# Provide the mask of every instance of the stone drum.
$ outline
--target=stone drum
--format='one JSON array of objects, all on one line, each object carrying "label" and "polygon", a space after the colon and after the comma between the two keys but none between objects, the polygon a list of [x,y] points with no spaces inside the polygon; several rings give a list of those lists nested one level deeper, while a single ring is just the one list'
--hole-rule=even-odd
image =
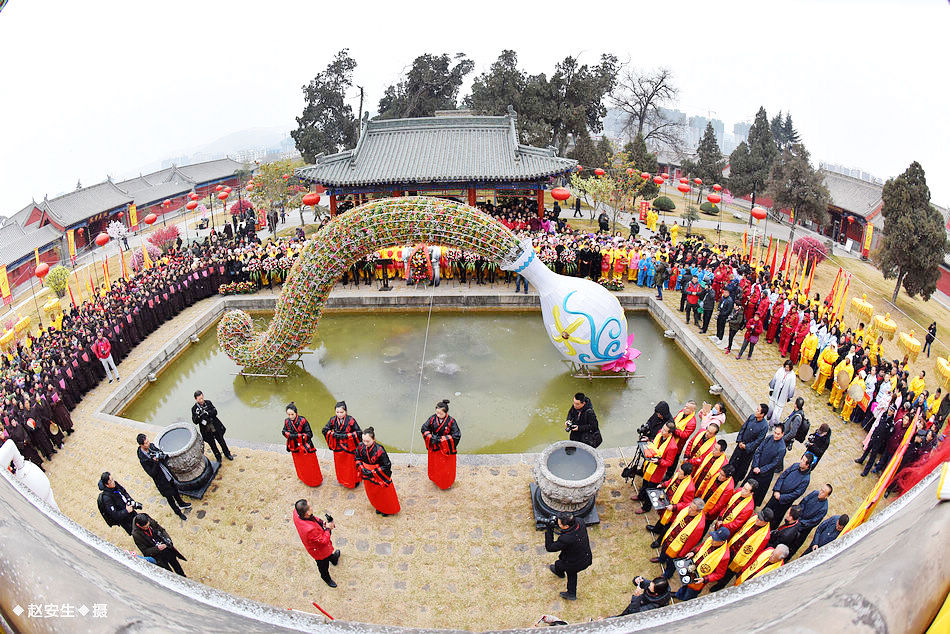
[{"label": "stone drum", "polygon": [[176,423],[166,428],[159,436],[157,445],[167,456],[166,465],[178,482],[179,491],[192,497],[201,498],[213,479],[221,464],[211,461],[204,455],[204,443],[195,426],[187,423]]},{"label": "stone drum", "polygon": [[595,508],[596,497],[605,480],[605,465],[600,455],[588,445],[573,441],[567,440],[553,443],[541,453],[534,469],[536,485],[531,487],[534,510],[537,520],[560,513],[571,513],[590,524],[599,522]]}]

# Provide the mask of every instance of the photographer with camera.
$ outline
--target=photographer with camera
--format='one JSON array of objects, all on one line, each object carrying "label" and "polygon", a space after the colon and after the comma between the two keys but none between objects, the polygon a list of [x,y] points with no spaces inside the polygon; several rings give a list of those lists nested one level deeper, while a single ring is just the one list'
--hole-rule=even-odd
[{"label": "photographer with camera", "polygon": [[142,509],[142,504],[133,500],[124,488],[116,482],[109,472],[103,472],[98,485],[101,492],[97,499],[97,506],[103,518],[109,527],[120,525],[130,536],[133,530],[133,522],[137,511]]},{"label": "photographer with camera", "polygon": [[182,510],[191,508],[191,504],[182,500],[174,478],[164,463],[167,458],[166,454],[160,450],[153,444],[149,442],[145,433],[139,433],[136,439],[138,444],[137,455],[140,463],[145,471],[152,479],[161,495],[165,497],[173,511],[183,520],[188,520]]},{"label": "photographer with camera", "polygon": [[[199,428],[203,441],[209,445],[216,460],[220,463],[222,459],[222,453],[230,460],[234,460],[224,437],[226,429],[218,416],[217,410],[211,401],[206,399],[201,390],[196,390],[194,394],[195,403],[191,409],[192,422]],[[220,451],[218,446],[220,443]]]},{"label": "photographer with camera", "polygon": [[307,499],[300,499],[295,504],[295,511],[293,515],[293,521],[301,540],[307,551],[316,562],[321,577],[329,587],[336,589],[337,585],[328,572],[330,564],[337,566],[341,555],[340,550],[334,550],[331,539],[331,533],[335,526],[333,519],[329,514],[325,514],[326,521],[313,515],[312,508]]},{"label": "photographer with camera", "polygon": [[132,536],[135,543],[144,556],[153,558],[158,566],[174,572],[183,577],[187,577],[177,559],[187,561],[185,557],[175,548],[173,542],[165,529],[147,514],[140,513],[135,516]]},{"label": "photographer with camera", "polygon": [[583,393],[579,392],[574,395],[572,405],[569,409],[566,417],[565,430],[570,433],[569,440],[583,443],[595,448],[602,444],[602,437],[599,428],[599,424],[590,399]]},{"label": "photographer with camera", "polygon": [[[591,566],[592,562],[592,556],[585,522],[575,518],[573,514],[567,513],[549,519],[546,523],[545,534],[545,549],[549,552],[560,552],[559,556],[556,562],[548,567],[559,578],[567,577],[567,591],[559,593],[561,597],[567,600],[576,600],[577,574]],[[555,530],[558,534],[557,540],[554,537]]]},{"label": "photographer with camera", "polygon": [[633,580],[635,587],[630,603],[618,617],[634,614],[664,607],[671,604],[671,595],[669,591],[669,583],[667,579],[661,576],[655,578],[651,581],[641,576],[637,576]]}]

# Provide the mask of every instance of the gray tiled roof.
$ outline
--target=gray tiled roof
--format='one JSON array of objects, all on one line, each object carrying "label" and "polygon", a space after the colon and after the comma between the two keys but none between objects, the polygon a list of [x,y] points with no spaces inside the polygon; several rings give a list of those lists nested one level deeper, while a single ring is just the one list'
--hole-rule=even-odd
[{"label": "gray tiled roof", "polygon": [[40,248],[58,241],[62,238],[62,233],[50,224],[38,229],[28,230],[15,223],[9,223],[0,228],[0,262],[9,265],[14,263],[26,256],[32,254],[35,248]]},{"label": "gray tiled roof", "polygon": [[98,184],[77,190],[55,198],[47,200],[40,204],[41,208],[45,205],[53,219],[59,224],[66,227],[82,221],[99,213],[117,208],[132,202],[132,197],[118,188],[115,184],[108,180]]},{"label": "gray tiled roof", "polygon": [[831,197],[831,204],[861,217],[866,217],[882,204],[882,186],[877,184],[835,172],[820,169],[825,184]]},{"label": "gray tiled roof", "polygon": [[154,186],[146,178],[141,175],[136,177],[115,183],[121,190],[131,195],[135,195],[136,193]]},{"label": "gray tiled roof", "polygon": [[576,165],[576,161],[556,156],[554,148],[537,148],[519,144],[512,118],[507,116],[454,116],[368,121],[356,148],[318,159],[315,165],[297,169],[296,173],[303,178],[331,187],[418,183],[497,181],[506,182],[536,180],[568,171]]},{"label": "gray tiled roof", "polygon": [[176,179],[171,181],[151,186],[133,193],[134,203],[137,207],[141,207],[169,198],[176,197],[190,191],[193,187],[192,183],[181,183]]},{"label": "gray tiled roof", "polygon": [[8,218],[3,220],[3,227],[14,223],[24,227],[34,208],[40,206],[34,201]]},{"label": "gray tiled roof", "polygon": [[237,170],[244,168],[244,164],[229,158],[225,158],[184,166],[179,166],[178,171],[194,183],[200,184],[223,179],[233,176]]}]

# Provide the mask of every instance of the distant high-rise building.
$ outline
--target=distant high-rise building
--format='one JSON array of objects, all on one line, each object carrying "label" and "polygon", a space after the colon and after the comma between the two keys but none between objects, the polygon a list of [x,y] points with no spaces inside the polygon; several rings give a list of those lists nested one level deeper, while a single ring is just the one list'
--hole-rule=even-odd
[{"label": "distant high-rise building", "polygon": [[747,140],[749,132],[751,128],[751,123],[745,122],[734,123],[733,129],[733,133],[737,138],[739,142]]}]

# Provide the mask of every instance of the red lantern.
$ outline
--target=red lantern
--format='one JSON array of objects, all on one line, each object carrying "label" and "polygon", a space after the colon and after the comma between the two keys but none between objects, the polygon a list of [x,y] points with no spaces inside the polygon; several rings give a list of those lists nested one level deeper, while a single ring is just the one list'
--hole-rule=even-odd
[{"label": "red lantern", "polygon": [[684,193],[684,194],[690,191],[690,185],[686,183],[681,183],[677,188],[680,192]]},{"label": "red lantern", "polygon": [[214,190],[219,192],[223,190],[225,188],[221,185],[217,185]]},{"label": "red lantern", "polygon": [[162,206],[166,208],[170,206],[171,205],[171,201],[168,199],[166,199],[162,202]]},{"label": "red lantern", "polygon": [[582,165],[577,165],[577,171],[583,171],[583,169],[584,169]]},{"label": "red lantern", "polygon": [[81,227],[78,229],[78,233],[80,234],[84,234],[85,232],[85,228]]},{"label": "red lantern", "polygon": [[594,170],[594,174],[598,176],[602,176],[606,173],[605,172],[602,168],[597,168]]},{"label": "red lantern", "polygon": [[762,220],[768,215],[765,209],[757,206],[751,210],[751,216],[757,220]]},{"label": "red lantern", "polygon": [[110,239],[106,233],[99,233],[95,239],[96,244],[101,247],[108,243]]},{"label": "red lantern", "polygon": [[651,178],[651,174],[647,172],[642,172],[641,174],[641,178],[645,180],[647,180]]},{"label": "red lantern", "polygon": [[281,178],[284,180],[288,180],[290,178],[289,174],[283,174]]},{"label": "red lantern", "polygon": [[699,177],[695,178],[693,182],[697,185],[697,186],[702,185],[703,182]]},{"label": "red lantern", "polygon": [[226,186],[223,191],[230,193],[231,193],[232,189],[230,186]]},{"label": "red lantern", "polygon": [[157,215],[154,213],[149,213],[149,214],[145,216],[144,221],[146,224],[151,225],[155,222],[157,221]]},{"label": "red lantern", "polygon": [[665,180],[669,179],[670,177],[668,173],[664,172],[661,175],[664,179]]},{"label": "red lantern", "polygon": [[713,190],[717,192],[721,191],[722,190],[722,186],[718,184],[714,184],[712,187]]},{"label": "red lantern", "polygon": [[653,182],[657,185],[661,185],[664,181],[664,179],[660,176],[656,176],[653,178]]},{"label": "red lantern", "polygon": [[227,192],[221,191],[217,196],[218,199],[223,201],[227,199],[229,195]]},{"label": "red lantern", "polygon": [[312,192],[303,196],[302,200],[303,204],[311,207],[316,205],[319,203],[321,196],[316,193]]},{"label": "red lantern", "polygon": [[199,196],[196,192],[192,192],[188,194],[189,199],[193,201],[198,200]]},{"label": "red lantern", "polygon": [[847,219],[847,221],[849,225],[854,223],[855,222],[855,218],[852,216],[848,216]]},{"label": "red lantern", "polygon": [[715,193],[710,193],[712,194],[707,195],[707,199],[710,203],[715,204],[717,204],[721,202],[721,197],[720,195]]},{"label": "red lantern", "polygon": [[680,178],[679,181],[682,184],[688,184],[689,182],[689,180],[687,178],[683,177],[684,178]]},{"label": "red lantern", "polygon": [[564,201],[570,198],[571,194],[569,190],[565,188],[561,187],[556,187],[551,191],[551,195],[555,200],[560,201]]},{"label": "red lantern", "polygon": [[249,183],[246,187],[247,191],[253,191],[254,187],[254,185],[253,183]]},{"label": "red lantern", "polygon": [[195,209],[196,209],[197,205],[196,201],[193,200],[188,202],[185,206],[187,210],[191,211]]},{"label": "red lantern", "polygon": [[49,272],[49,266],[46,262],[42,262],[35,268],[35,273],[36,277],[42,280]]}]

